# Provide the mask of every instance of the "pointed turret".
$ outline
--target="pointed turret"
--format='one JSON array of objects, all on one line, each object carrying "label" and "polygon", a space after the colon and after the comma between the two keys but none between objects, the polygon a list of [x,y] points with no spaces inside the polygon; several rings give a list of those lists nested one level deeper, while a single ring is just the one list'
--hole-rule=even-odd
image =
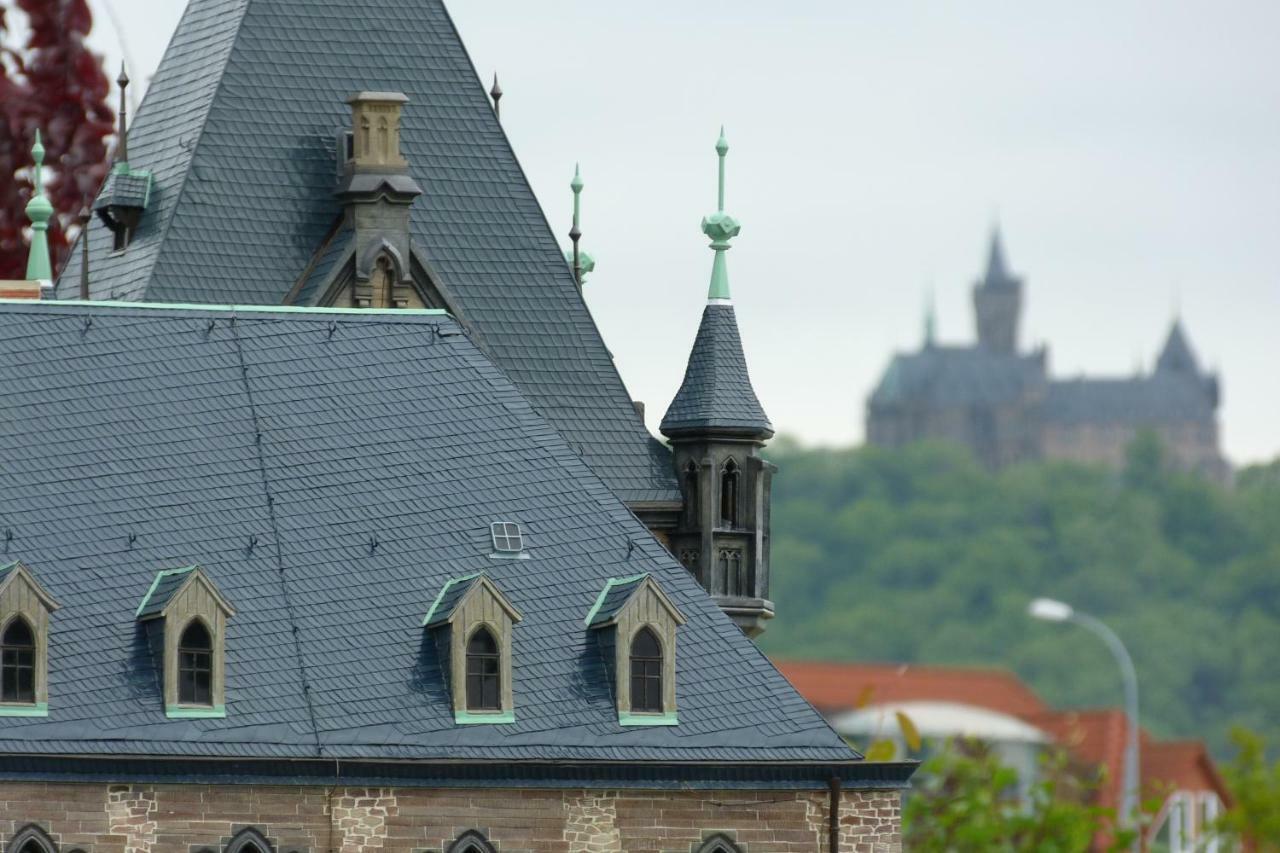
[{"label": "pointed turret", "polygon": [[716,148],[719,159],[718,210],[702,221],[702,230],[710,239],[714,257],[708,298],[681,387],[661,422],[661,430],[671,441],[676,470],[682,489],[684,511],[671,539],[672,550],[742,630],[750,636],[759,635],[774,611],[769,595],[769,501],[773,466],[761,459],[757,451],[774,431],[751,385],[732,302],[725,254],[742,226],[724,210],[725,162],[728,146],[722,129]]},{"label": "pointed turret", "polygon": [[1200,371],[1199,365],[1180,318],[1174,321],[1162,350],[1157,360],[1156,367],[1157,372],[1162,372],[1198,375]]},{"label": "pointed turret", "polygon": [[974,286],[973,296],[979,344],[990,350],[1013,354],[1017,349],[1018,327],[1022,304],[1023,281],[1009,271],[1000,231],[997,225],[992,233],[985,276]]}]

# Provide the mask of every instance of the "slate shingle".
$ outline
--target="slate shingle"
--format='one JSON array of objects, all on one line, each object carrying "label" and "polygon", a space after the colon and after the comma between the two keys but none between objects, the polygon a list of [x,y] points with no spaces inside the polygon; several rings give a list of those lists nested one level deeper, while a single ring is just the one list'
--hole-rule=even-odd
[{"label": "slate shingle", "polygon": [[[14,532],[3,558],[23,560],[62,606],[50,621],[48,718],[9,718],[0,732],[0,752],[271,757],[308,756],[431,759],[679,761],[846,760],[854,755],[684,570],[446,315],[417,312],[349,312],[25,302],[0,304],[0,440],[8,451],[0,476],[0,525]],[[583,618],[609,578],[650,573],[689,620],[680,628],[679,727],[620,728],[606,672]],[[152,650],[134,612],[160,569],[196,564],[237,609],[227,626],[226,719],[172,720],[165,718]],[[456,727],[439,662],[420,621],[447,580],[483,570],[525,617],[514,629],[516,724]],[[528,560],[491,560],[490,522],[520,522]]]},{"label": "slate shingle", "polygon": [[[127,252],[114,256],[106,227],[91,227],[91,297],[181,303],[281,304],[302,275],[338,216],[335,136],[351,122],[346,98],[360,90],[399,91],[409,96],[402,122],[402,149],[424,194],[411,207],[411,235],[493,360],[617,494],[629,501],[680,501],[669,458],[655,451],[485,93],[442,0],[191,0],[129,132],[130,165],[154,173],[151,202]],[[76,248],[62,273],[57,292],[68,299],[78,294],[80,251]],[[395,61],[369,63],[370,46]]]},{"label": "slate shingle", "polygon": [[706,306],[691,352],[682,384],[661,422],[661,431],[668,436],[711,428],[736,431],[766,437],[772,435],[772,427],[751,385],[735,315],[732,305],[713,303]]}]

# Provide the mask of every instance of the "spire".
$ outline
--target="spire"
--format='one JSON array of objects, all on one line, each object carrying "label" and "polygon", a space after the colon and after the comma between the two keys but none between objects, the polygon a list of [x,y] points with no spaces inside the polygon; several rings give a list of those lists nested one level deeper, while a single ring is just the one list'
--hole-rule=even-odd
[{"label": "spire", "polygon": [[722,125],[716,148],[719,160],[718,211],[702,219],[702,232],[711,239],[710,246],[715,253],[712,273],[708,296],[709,303],[713,304],[717,302],[730,303],[731,299],[725,253],[731,247],[729,241],[740,233],[741,226],[737,220],[725,212],[725,159],[729,148]]},{"label": "spire", "polygon": [[80,226],[80,233],[79,237],[82,251],[79,285],[80,289],[80,299],[89,300],[89,227],[91,220],[91,215],[87,206],[82,206],[77,217],[77,221]]},{"label": "spire", "polygon": [[120,92],[118,116],[119,125],[117,146],[114,160],[116,169],[123,167],[127,171],[128,156],[127,151],[127,114],[126,91],[129,81],[123,61],[120,73],[116,81]]},{"label": "spire", "polygon": [[1173,373],[1198,374],[1199,370],[1198,361],[1190,344],[1181,319],[1177,318],[1173,323],[1163,348],[1157,360],[1156,372]]},{"label": "spire", "polygon": [[32,224],[32,233],[26,277],[30,281],[52,281],[52,275],[47,236],[48,223],[54,212],[52,205],[44,194],[43,181],[43,164],[45,152],[40,133],[37,128],[32,154],[35,166],[33,194],[26,206],[25,211]]},{"label": "spire", "polygon": [[936,342],[936,300],[934,291],[931,287],[927,293],[926,300],[924,322],[924,343],[926,348],[930,348],[934,346]]},{"label": "spire", "polygon": [[724,254],[730,247],[729,241],[740,232],[740,224],[724,211],[724,166],[728,145],[722,128],[716,147],[720,166],[718,211],[703,219],[702,230],[710,239],[715,255],[708,299],[680,389],[664,416],[660,429],[668,437],[715,434],[764,440],[772,435],[772,427],[753,389],[748,372],[730,293]]},{"label": "spire", "polygon": [[1005,257],[999,225],[993,226],[985,281],[988,285],[995,283],[1002,283],[1010,281],[1012,277],[1009,272]]},{"label": "spire", "polygon": [[569,233],[572,243],[572,248],[565,253],[566,259],[569,263],[576,283],[580,289],[585,283],[585,276],[594,269],[594,259],[580,248],[579,244],[582,233],[580,229],[580,207],[581,193],[584,187],[579,164],[575,164],[575,173],[570,185],[574,199],[572,225]]},{"label": "spire", "polygon": [[499,84],[498,77],[495,71],[491,89],[489,93],[491,97],[495,116],[500,122],[500,101],[503,95],[503,92]]}]

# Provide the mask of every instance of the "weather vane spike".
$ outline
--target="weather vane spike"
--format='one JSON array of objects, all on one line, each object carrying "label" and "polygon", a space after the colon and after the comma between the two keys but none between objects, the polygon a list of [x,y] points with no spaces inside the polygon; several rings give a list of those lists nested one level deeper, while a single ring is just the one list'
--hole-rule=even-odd
[{"label": "weather vane spike", "polygon": [[494,72],[493,83],[490,91],[495,115],[500,121],[500,101],[503,95],[503,92],[499,84],[497,72]]},{"label": "weather vane spike", "polygon": [[54,212],[52,205],[44,194],[43,179],[43,166],[45,151],[39,129],[37,129],[31,153],[35,165],[33,193],[26,206],[25,211],[32,224],[32,234],[26,276],[27,281],[52,281],[52,276],[47,236],[48,223]]},{"label": "weather vane spike", "polygon": [[729,304],[731,300],[725,253],[731,247],[729,241],[740,233],[741,226],[737,220],[725,212],[725,159],[729,148],[722,125],[720,136],[715,146],[719,160],[718,211],[702,219],[702,230],[711,240],[710,246],[715,253],[711,281],[708,294],[709,304]]},{"label": "weather vane spike", "polygon": [[580,197],[584,184],[580,172],[580,164],[575,163],[575,174],[570,183],[570,187],[573,193],[574,201],[572,225],[569,234],[572,242],[571,257],[572,271],[575,283],[581,290],[583,283],[583,274],[582,259],[579,244],[581,235],[580,226]]}]

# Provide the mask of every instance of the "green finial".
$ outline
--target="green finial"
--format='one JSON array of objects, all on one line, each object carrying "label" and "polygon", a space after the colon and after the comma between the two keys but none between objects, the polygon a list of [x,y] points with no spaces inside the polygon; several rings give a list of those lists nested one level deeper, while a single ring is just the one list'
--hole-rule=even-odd
[{"label": "green finial", "polygon": [[581,177],[580,170],[580,164],[575,164],[575,174],[570,184],[570,187],[574,195],[574,202],[573,225],[576,230],[580,226],[580,198],[584,183]]},{"label": "green finial", "polygon": [[43,164],[45,151],[38,128],[32,152],[35,167],[33,195],[26,206],[25,211],[32,224],[32,235],[26,277],[30,281],[48,281],[52,279],[49,249],[47,241],[48,222],[55,211],[44,193],[43,182]]},{"label": "green finial", "polygon": [[595,264],[594,260],[587,252],[580,250],[579,243],[581,237],[580,222],[580,198],[584,183],[581,177],[579,164],[575,164],[575,174],[570,184],[571,189],[574,195],[574,205],[572,226],[569,234],[573,247],[565,252],[565,257],[570,266],[576,282],[580,289],[585,283],[586,275],[593,271]]},{"label": "green finial", "polygon": [[718,211],[704,218],[702,222],[702,230],[712,241],[710,245],[715,254],[708,299],[727,301],[731,298],[730,294],[725,253],[731,247],[729,241],[740,233],[741,226],[737,220],[725,212],[725,158],[729,148],[722,126],[716,149],[719,160]]}]

